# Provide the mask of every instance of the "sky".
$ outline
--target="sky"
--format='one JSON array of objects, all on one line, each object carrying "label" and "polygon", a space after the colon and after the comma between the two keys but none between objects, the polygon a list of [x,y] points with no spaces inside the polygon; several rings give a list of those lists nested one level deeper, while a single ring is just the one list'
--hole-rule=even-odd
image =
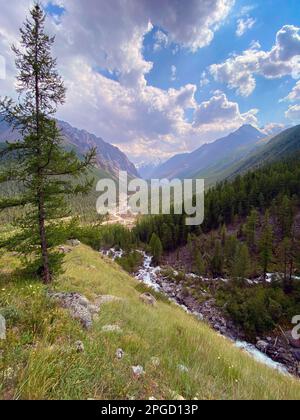
[{"label": "sky", "polygon": [[[88,130],[120,148],[135,163],[164,160],[178,153],[192,151],[204,144],[228,134],[244,124],[251,124],[263,130],[268,136],[288,126],[300,123],[300,0],[80,0],[40,0],[48,16],[46,30],[57,37],[53,52],[58,60],[58,67],[67,87],[67,102],[58,111],[57,116],[78,128]],[[19,29],[27,14],[32,0],[0,0],[0,96],[14,96],[15,66],[10,44],[19,42]]]}]

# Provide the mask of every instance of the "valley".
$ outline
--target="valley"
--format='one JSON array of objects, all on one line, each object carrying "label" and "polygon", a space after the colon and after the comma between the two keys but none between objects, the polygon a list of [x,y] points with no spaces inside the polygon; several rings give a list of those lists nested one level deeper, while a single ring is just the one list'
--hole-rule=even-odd
[{"label": "valley", "polygon": [[187,401],[184,406],[198,408],[201,400],[300,400],[300,80],[300,41],[299,10],[291,0],[277,0],[275,17],[271,4],[226,0],[168,1],[132,0],[120,1],[33,1],[28,10],[27,0],[2,4],[0,19],[0,400],[74,400],[97,401],[98,414],[136,416],[136,403],[120,405],[120,401],[141,401],[156,413],[162,402],[166,414],[172,401]]}]

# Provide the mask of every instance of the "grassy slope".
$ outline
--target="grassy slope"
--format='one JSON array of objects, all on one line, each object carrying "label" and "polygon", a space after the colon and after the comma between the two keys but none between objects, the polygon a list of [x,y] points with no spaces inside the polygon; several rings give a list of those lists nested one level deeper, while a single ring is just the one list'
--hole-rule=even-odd
[{"label": "grassy slope", "polygon": [[[3,256],[0,260],[0,306],[10,307],[8,339],[0,344],[3,348],[2,369],[0,376],[0,395],[4,398],[47,399],[122,399],[126,398],[147,399],[152,396],[159,399],[174,398],[174,393],[189,399],[300,399],[300,383],[257,363],[226,340],[176,306],[161,298],[156,308],[145,306],[139,299],[140,284],[123,272],[112,262],[102,258],[99,254],[84,246],[80,246],[66,257],[65,273],[54,286],[60,290],[80,292],[92,299],[101,294],[111,294],[123,298],[123,302],[104,305],[91,331],[86,332],[62,310],[50,305],[45,296],[43,286],[26,280],[23,276],[18,277],[10,270],[18,265],[15,257]],[[145,368],[147,374],[139,380],[133,379],[130,366],[139,364]],[[107,324],[118,324],[123,330],[123,334],[103,333],[101,327]],[[73,347],[76,340],[83,340],[86,351],[82,354],[75,353]],[[114,357],[117,348],[125,349],[126,357],[118,362]],[[155,356],[160,358],[162,364],[156,369],[149,360]],[[189,373],[181,373],[177,367],[178,363],[189,367]],[[20,313],[14,314],[13,307]]]}]

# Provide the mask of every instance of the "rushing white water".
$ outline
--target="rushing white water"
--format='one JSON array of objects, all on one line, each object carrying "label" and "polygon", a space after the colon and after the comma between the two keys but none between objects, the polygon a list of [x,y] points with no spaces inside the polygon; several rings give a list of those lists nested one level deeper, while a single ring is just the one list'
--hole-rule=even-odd
[{"label": "rushing white water", "polygon": [[254,357],[254,359],[268,366],[281,372],[281,373],[288,374],[287,370],[283,365],[279,363],[274,361],[265,354],[261,352],[253,345],[246,342],[239,341],[235,341],[235,345],[239,348],[246,351]]},{"label": "rushing white water", "polygon": [[[156,291],[164,292],[159,284],[159,274],[162,268],[158,267],[151,266],[153,258],[144,252],[140,251],[143,256],[144,260],[142,266],[136,274],[136,279],[142,282],[149,287]],[[284,374],[288,374],[287,369],[281,364],[274,361],[269,357],[265,354],[261,352],[253,345],[249,343],[240,341],[234,341],[235,345],[240,349],[245,351],[252,356],[255,360],[268,366],[271,368],[275,369]],[[199,312],[194,312],[190,311],[187,307],[183,305],[179,305],[173,297],[169,299],[179,306],[186,312],[196,317],[200,320],[204,320],[203,315]],[[123,255],[123,250],[117,251],[114,249],[108,250],[110,251],[103,252],[104,255],[109,256],[114,260],[119,257]]]}]

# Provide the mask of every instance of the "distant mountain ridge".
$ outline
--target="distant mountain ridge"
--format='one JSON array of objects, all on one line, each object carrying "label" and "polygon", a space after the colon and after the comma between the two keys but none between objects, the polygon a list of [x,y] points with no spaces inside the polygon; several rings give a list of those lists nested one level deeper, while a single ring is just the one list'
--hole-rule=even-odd
[{"label": "distant mountain ridge", "polygon": [[[105,173],[112,175],[113,177],[117,177],[120,170],[127,171],[128,175],[132,177],[137,177],[138,175],[137,171],[134,165],[120,149],[106,142],[101,138],[84,130],[78,129],[63,121],[57,121],[57,122],[64,138],[64,142],[67,147],[73,148],[79,152],[79,154],[83,154],[91,147],[97,147],[97,156],[96,160],[98,168],[102,170]],[[0,118],[0,143],[6,141],[12,141],[18,138],[18,132],[13,132],[8,124]]]},{"label": "distant mountain ridge", "polygon": [[235,165],[229,168],[229,170],[225,178],[233,178],[237,175],[242,174],[267,164],[281,160],[300,152],[300,125],[297,125],[280,133],[274,137],[266,144],[252,152],[244,159],[240,161]]},{"label": "distant mountain ridge", "polygon": [[205,144],[198,149],[191,153],[180,154],[173,157],[156,169],[152,175],[158,178],[179,178],[181,179],[186,178],[209,177],[238,161],[246,155],[258,145],[262,140],[266,138],[266,134],[250,125],[244,125],[234,132],[225,137],[208,144]]}]

